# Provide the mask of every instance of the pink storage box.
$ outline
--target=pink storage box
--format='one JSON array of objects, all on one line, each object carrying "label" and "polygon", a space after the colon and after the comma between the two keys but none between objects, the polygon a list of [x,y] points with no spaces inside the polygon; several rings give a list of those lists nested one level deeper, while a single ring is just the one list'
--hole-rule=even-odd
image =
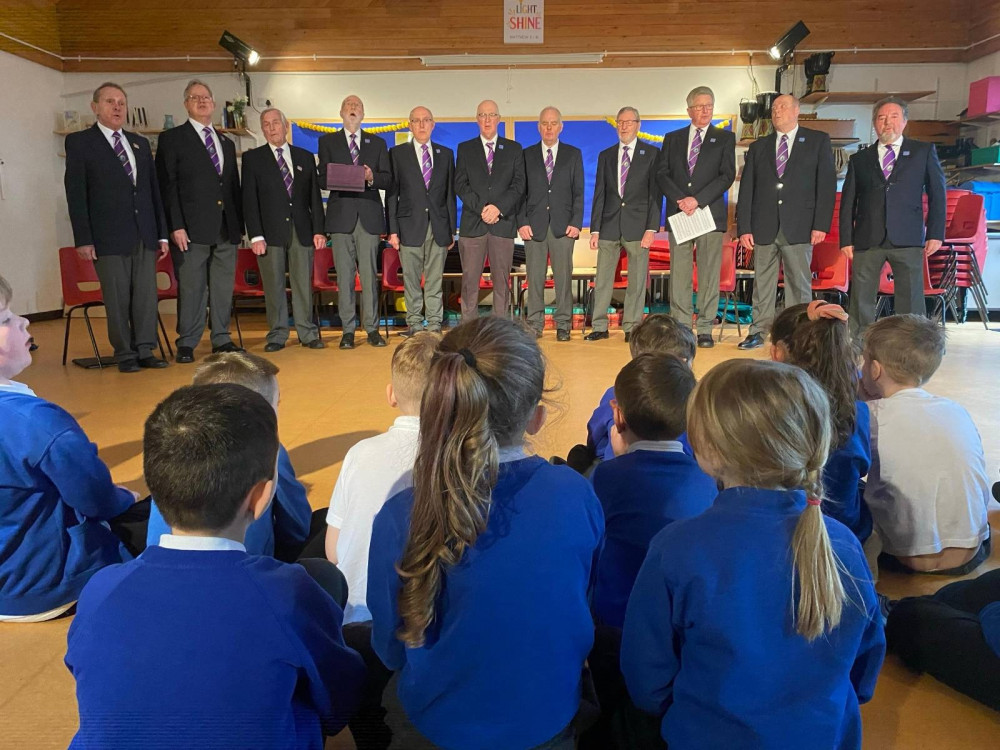
[{"label": "pink storage box", "polygon": [[970,83],[970,90],[967,117],[972,118],[991,113],[1000,112],[1000,76],[992,76]]}]

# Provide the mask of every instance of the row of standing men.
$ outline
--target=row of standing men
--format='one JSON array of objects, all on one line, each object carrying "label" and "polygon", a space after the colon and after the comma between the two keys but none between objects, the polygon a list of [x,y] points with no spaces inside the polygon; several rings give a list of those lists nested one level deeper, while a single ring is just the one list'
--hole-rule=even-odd
[{"label": "row of standing men", "polygon": [[[516,235],[524,241],[528,283],[527,323],[542,335],[544,277],[550,263],[555,284],[557,341],[571,338],[573,247],[583,227],[583,164],[581,150],[560,140],[562,116],[554,106],[541,111],[538,126],[541,142],[526,148],[497,134],[500,115],[496,101],[484,100],[477,108],[478,137],[459,144],[457,154],[431,139],[435,119],[426,107],[415,107],[408,118],[413,140],[389,150],[382,138],[362,128],[365,107],[358,96],[345,97],[340,112],[344,128],[319,138],[319,172],[312,153],[287,143],[288,121],[277,108],[260,114],[266,144],[243,154],[242,185],[234,144],[211,126],[216,102],[207,84],[193,79],[183,91],[189,121],[160,135],[155,163],[147,140],[123,129],[127,96],[118,84],[104,83],[93,94],[94,128],[67,136],[65,185],[77,252],[94,260],[108,309],[108,332],[121,371],[167,366],[153,354],[156,343],[155,249],[172,255],[178,281],[177,362],[192,362],[208,318],[213,351],[235,350],[229,331],[236,250],[245,229],[260,266],[269,326],[265,351],[281,350],[289,338],[285,269],[289,271],[294,319],[300,345],[324,348],[310,310],[313,253],[330,239],[339,278],[346,281],[356,269],[361,287],[361,323],[372,346],[386,345],[378,330],[378,246],[383,233],[401,254],[409,333],[443,326],[442,273],[457,228],[462,266],[462,317],[477,315],[480,280],[487,259],[494,283],[493,310],[504,315],[510,300],[509,277]],[[693,262],[697,251],[699,286],[698,346],[712,347],[711,328],[718,305],[718,280],[728,219],[725,198],[736,177],[734,134],[713,125],[714,93],[699,86],[687,95],[689,126],[667,134],[660,149],[638,139],[641,115],[631,106],[617,113],[618,142],[599,154],[590,222],[590,247],[597,251],[593,329],[587,340],[607,339],[612,285],[621,249],[627,253],[629,270],[622,326],[626,335],[642,317],[650,245],[660,225],[664,196],[669,216],[709,207],[716,229],[686,244],[671,241],[671,312],[684,325],[691,325]],[[851,157],[838,222],[842,251],[854,260],[852,323],[857,329],[872,322],[879,271],[889,261],[897,279],[897,312],[923,310],[922,253],[937,250],[944,234],[944,177],[932,146],[904,137],[906,103],[891,98],[875,105],[872,122],[880,143]],[[772,115],[775,132],[748,148],[737,208],[739,242],[754,251],[753,325],[740,348],[760,347],[774,314],[779,264],[783,267],[786,304],[811,299],[811,250],[830,230],[836,198],[836,173],[829,136],[798,125],[799,101],[786,94],[775,99]],[[363,165],[366,183],[362,192],[331,190],[325,215],[320,194],[329,163]],[[354,283],[341,281],[338,302],[343,324],[340,348],[353,348],[356,327]],[[461,225],[457,224],[456,195],[463,203]],[[926,221],[920,208],[925,193],[928,205]]]}]

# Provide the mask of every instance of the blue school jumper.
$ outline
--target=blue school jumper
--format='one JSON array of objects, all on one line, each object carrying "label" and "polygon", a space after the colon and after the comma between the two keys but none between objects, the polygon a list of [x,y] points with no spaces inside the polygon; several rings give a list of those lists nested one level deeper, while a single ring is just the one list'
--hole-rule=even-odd
[{"label": "blue school jumper", "polygon": [[622,642],[621,665],[631,698],[640,709],[662,716],[661,733],[671,750],[690,748],[861,748],[862,733],[859,704],[870,700],[885,652],[884,632],[871,577],[858,539],[836,519],[824,518],[834,550],[847,573],[843,577],[848,597],[839,627],[810,643],[795,631],[791,542],[795,526],[806,505],[805,492],[738,487],[721,491],[711,508],[695,518],[671,524],[654,538],[629,600]]},{"label": "blue school jumper", "polygon": [[[587,445],[593,450],[596,457],[601,460],[609,460],[615,457],[610,439],[610,430],[614,423],[613,414],[610,403],[614,398],[614,388],[613,386],[605,392],[587,424]],[[686,431],[678,439],[687,455],[693,456],[693,452],[687,440]]]},{"label": "blue school jumper", "polygon": [[445,571],[435,619],[421,648],[407,648],[395,635],[402,623],[396,604],[401,582],[395,570],[407,540],[414,490],[407,489],[390,499],[375,518],[370,550],[367,602],[373,618],[372,646],[387,668],[401,672],[398,697],[410,721],[433,743],[452,750],[504,750],[533,747],[553,738],[571,722],[580,704],[582,668],[593,643],[594,627],[588,601],[593,561],[605,528],[600,506],[587,480],[566,466],[552,466],[537,456],[501,464],[486,528],[459,564]]},{"label": "blue school jumper", "polygon": [[709,508],[718,493],[716,481],[704,473],[693,458],[683,453],[677,441],[643,441],[634,444],[625,455],[603,462],[596,467],[592,476],[594,488],[604,511],[606,529],[605,542],[599,558],[593,602],[595,617],[603,624],[619,628],[623,626],[628,598],[651,541],[658,532],[671,522],[696,516]]},{"label": "blue school jumper", "polygon": [[830,453],[823,472],[823,481],[826,498],[821,508],[825,514],[836,519],[853,531],[860,541],[864,542],[872,532],[872,519],[859,487],[859,480],[868,474],[871,463],[870,432],[870,414],[866,402],[858,401],[855,428],[844,444]]},{"label": "blue school jumper", "polygon": [[76,616],[69,630],[66,663],[76,681],[80,726],[71,748],[323,748],[323,733],[332,734],[342,728],[357,705],[365,674],[362,659],[344,644],[341,632],[342,610],[300,567],[240,551],[193,551],[150,546],[134,561],[106,568],[94,577],[81,595]]},{"label": "blue school jumper", "polygon": [[[274,555],[276,537],[282,540],[289,540],[293,543],[304,544],[310,531],[311,510],[304,487],[297,478],[286,449],[279,445],[277,490],[270,509],[248,527],[244,544],[248,553],[270,556]],[[158,544],[161,535],[170,533],[170,529],[158,509],[154,500],[151,504],[150,516],[146,539],[147,547]]]},{"label": "blue school jumper", "polygon": [[36,615],[76,601],[85,583],[101,568],[131,557],[116,537],[103,522],[125,512],[135,502],[131,493],[114,485],[105,464],[74,418],[59,407],[31,394],[0,389],[0,614],[14,616]]}]

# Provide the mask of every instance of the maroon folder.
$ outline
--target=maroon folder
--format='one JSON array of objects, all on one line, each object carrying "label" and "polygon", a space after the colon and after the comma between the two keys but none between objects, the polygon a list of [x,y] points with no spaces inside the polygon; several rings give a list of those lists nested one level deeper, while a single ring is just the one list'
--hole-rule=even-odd
[{"label": "maroon folder", "polygon": [[327,166],[327,189],[354,192],[363,192],[365,188],[365,165],[330,163]]}]

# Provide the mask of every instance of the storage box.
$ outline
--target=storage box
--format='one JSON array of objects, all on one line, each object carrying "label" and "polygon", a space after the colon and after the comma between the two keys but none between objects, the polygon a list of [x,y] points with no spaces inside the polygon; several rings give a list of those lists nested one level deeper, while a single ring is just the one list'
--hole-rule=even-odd
[{"label": "storage box", "polygon": [[972,118],[991,113],[1000,111],[1000,76],[991,76],[971,83],[970,88],[968,109],[966,117]]},{"label": "storage box", "polygon": [[987,164],[995,164],[1000,163],[1000,144],[995,144],[989,147],[973,149],[971,152],[971,166]]},{"label": "storage box", "polygon": [[823,119],[813,119],[811,120],[800,120],[800,125],[815,130],[827,133],[832,138],[850,138],[854,137],[855,120]]},{"label": "storage box", "polygon": [[984,200],[984,208],[986,215],[986,220],[991,221],[1000,220],[1000,183],[996,182],[978,181],[970,181],[961,184],[959,187],[972,191],[983,196]]}]

